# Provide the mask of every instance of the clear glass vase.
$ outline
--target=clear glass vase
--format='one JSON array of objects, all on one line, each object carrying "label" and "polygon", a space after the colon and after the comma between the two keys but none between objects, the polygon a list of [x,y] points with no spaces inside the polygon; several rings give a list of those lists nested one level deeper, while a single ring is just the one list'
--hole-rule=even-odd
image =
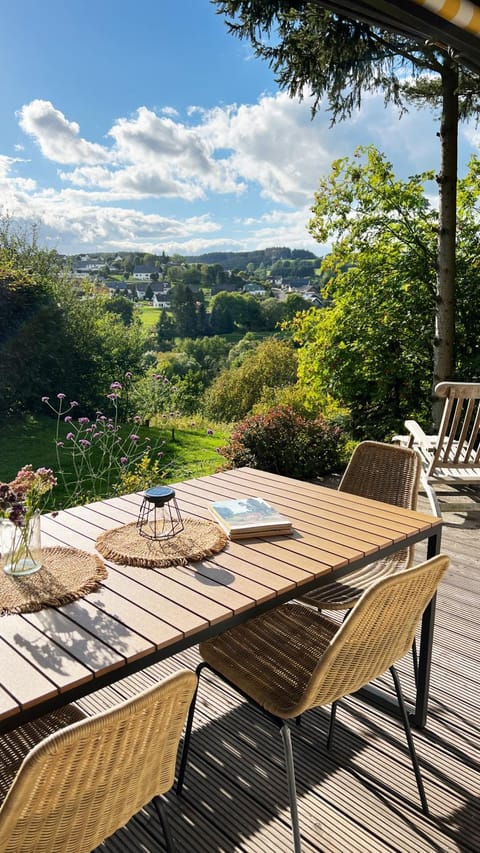
[{"label": "clear glass vase", "polygon": [[4,572],[12,576],[22,576],[29,575],[37,571],[42,567],[41,550],[40,513],[35,511],[25,522],[23,526],[18,526],[7,520],[2,520],[0,534],[0,547]]}]

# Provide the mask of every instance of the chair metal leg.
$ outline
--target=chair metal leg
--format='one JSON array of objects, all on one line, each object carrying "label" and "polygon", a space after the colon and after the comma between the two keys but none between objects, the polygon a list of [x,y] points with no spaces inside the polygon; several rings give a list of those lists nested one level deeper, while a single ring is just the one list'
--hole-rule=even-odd
[{"label": "chair metal leg", "polygon": [[412,655],[414,675],[415,688],[418,688],[418,655],[416,639],[414,639],[412,646]]},{"label": "chair metal leg", "polygon": [[414,743],[411,731],[411,729],[399,679],[393,665],[390,669],[394,683],[402,719],[409,749],[411,759],[416,779],[418,791],[422,805],[422,809],[425,815],[429,817],[429,812],[427,800]]},{"label": "chair metal leg", "polygon": [[167,853],[175,853],[175,849],[166,810],[162,799],[158,795],[152,799],[155,806],[163,829],[166,845]]},{"label": "chair metal leg", "polygon": [[288,723],[283,721],[280,726],[280,730],[283,742],[286,768],[291,817],[294,853],[301,853],[301,844],[299,826],[298,812],[293,755],[291,740],[290,729]]},{"label": "chair metal leg", "polygon": [[328,751],[330,750],[333,742],[334,729],[336,720],[336,715],[338,703],[338,699],[337,701],[332,702],[331,706],[329,726],[328,734],[327,739],[327,743],[326,747]]},{"label": "chair metal leg", "polygon": [[184,735],[181,760],[178,774],[177,783],[175,790],[177,795],[180,796],[182,792],[186,767],[188,756],[192,728],[199,685],[199,680],[201,672],[206,665],[205,663],[202,663],[197,666],[196,673],[198,677],[197,686],[190,706]]}]

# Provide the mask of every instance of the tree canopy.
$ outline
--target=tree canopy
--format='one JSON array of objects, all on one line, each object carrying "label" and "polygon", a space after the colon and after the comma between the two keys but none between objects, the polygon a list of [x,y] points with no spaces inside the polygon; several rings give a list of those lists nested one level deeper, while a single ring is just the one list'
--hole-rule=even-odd
[{"label": "tree canopy", "polygon": [[[435,331],[433,369],[433,382],[454,377],[455,310],[456,306],[455,263],[458,124],[461,119],[480,112],[480,77],[459,64],[449,50],[435,42],[419,41],[333,13],[314,0],[214,0],[218,13],[226,16],[228,29],[239,38],[249,39],[257,56],[266,59],[276,75],[277,82],[293,96],[301,98],[311,94],[313,115],[320,108],[328,108],[333,123],[349,117],[360,106],[364,92],[382,91],[385,98],[404,110],[409,102],[423,103],[440,108],[440,167],[437,177],[439,200],[439,216],[437,232]],[[434,411],[434,420],[438,419],[439,406]]]}]

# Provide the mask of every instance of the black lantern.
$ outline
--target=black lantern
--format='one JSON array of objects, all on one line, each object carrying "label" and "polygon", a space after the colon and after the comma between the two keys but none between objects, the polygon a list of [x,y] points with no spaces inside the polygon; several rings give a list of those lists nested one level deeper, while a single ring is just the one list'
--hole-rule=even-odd
[{"label": "black lantern", "polygon": [[152,540],[161,540],[171,538],[184,529],[180,513],[175,496],[175,491],[170,487],[157,486],[145,490],[137,522],[137,527],[140,535]]}]

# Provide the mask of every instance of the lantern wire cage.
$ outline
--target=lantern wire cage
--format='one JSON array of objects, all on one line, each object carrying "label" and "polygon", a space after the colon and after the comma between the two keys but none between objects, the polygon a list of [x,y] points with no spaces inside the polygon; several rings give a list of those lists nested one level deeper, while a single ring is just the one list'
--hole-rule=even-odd
[{"label": "lantern wire cage", "polygon": [[176,499],[174,489],[170,487],[157,486],[147,489],[143,494],[143,498],[137,521],[137,528],[140,535],[151,540],[162,540],[171,538],[183,531],[184,526]]}]

